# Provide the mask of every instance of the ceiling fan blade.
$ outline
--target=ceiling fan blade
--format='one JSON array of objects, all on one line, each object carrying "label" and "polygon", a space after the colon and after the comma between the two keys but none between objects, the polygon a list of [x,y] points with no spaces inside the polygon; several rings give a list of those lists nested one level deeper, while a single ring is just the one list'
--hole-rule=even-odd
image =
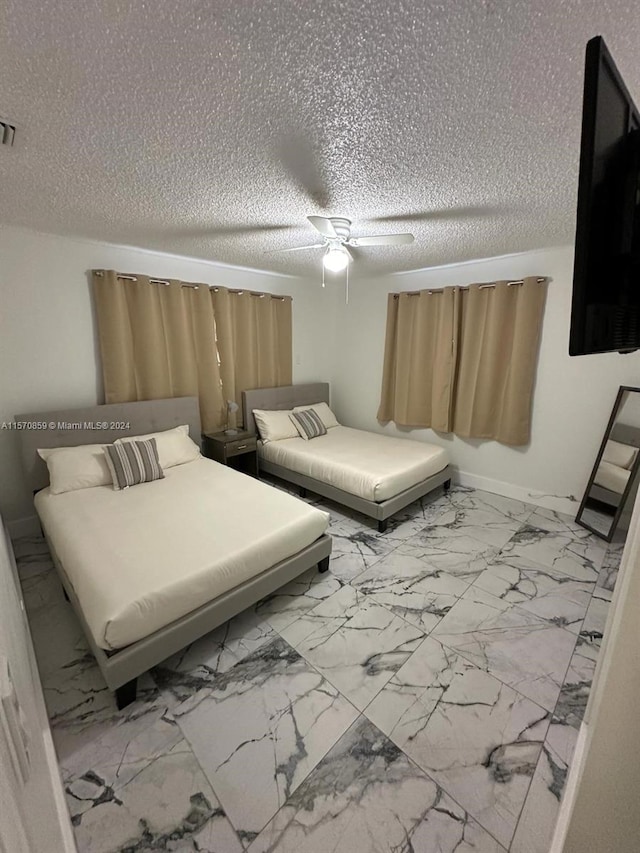
[{"label": "ceiling fan blade", "polygon": [[327,217],[315,216],[308,216],[307,219],[319,233],[328,238],[337,239],[338,236],[331,221]]},{"label": "ceiling fan blade", "polygon": [[351,245],[356,247],[386,245],[396,245],[409,244],[414,241],[414,235],[407,233],[401,234],[375,235],[356,238],[347,241],[347,245]]},{"label": "ceiling fan blade", "polygon": [[293,252],[309,249],[321,248],[325,247],[326,243],[317,243],[308,245],[290,248],[270,250],[264,253],[267,254]]},{"label": "ceiling fan blade", "polygon": [[357,262],[358,265],[366,264],[371,256],[368,256],[367,253],[363,252],[359,249],[351,245],[347,246],[346,244],[342,244],[348,253],[353,261]]}]

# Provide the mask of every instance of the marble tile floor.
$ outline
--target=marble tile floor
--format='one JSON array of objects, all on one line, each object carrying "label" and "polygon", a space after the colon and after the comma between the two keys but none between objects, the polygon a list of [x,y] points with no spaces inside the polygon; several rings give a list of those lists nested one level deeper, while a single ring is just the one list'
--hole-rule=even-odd
[{"label": "marble tile floor", "polygon": [[621,555],[620,544],[608,546],[566,516],[496,495],[460,487],[422,499],[391,520],[387,533],[378,535],[374,522],[344,508],[308,497],[330,512],[333,553],[328,575],[312,570],[141,677],[138,700],[120,713],[102,680],[71,609],[65,601],[42,538],[19,540],[16,551],[30,624],[79,853],[195,851],[202,853],[342,853],[401,851],[416,853],[547,853],[598,656]]}]

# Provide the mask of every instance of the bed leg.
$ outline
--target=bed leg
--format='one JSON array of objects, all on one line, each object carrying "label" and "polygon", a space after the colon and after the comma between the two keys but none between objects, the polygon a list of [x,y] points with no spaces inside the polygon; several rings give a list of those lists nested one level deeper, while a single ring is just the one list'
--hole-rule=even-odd
[{"label": "bed leg", "polygon": [[328,556],[321,560],[318,564],[318,569],[319,573],[324,573],[328,571],[329,567],[330,557]]},{"label": "bed leg", "polygon": [[301,486],[299,488],[299,494],[300,498],[306,498],[307,494],[307,490],[305,487]]},{"label": "bed leg", "polygon": [[382,534],[386,532],[388,524],[388,519],[383,519],[385,520],[378,520],[378,532]]},{"label": "bed leg", "polygon": [[115,690],[115,694],[116,702],[118,710],[121,710],[136,700],[137,692],[137,678],[135,678]]},{"label": "bed leg", "polygon": [[447,479],[443,484],[443,488],[445,493],[449,492],[449,491],[451,487],[451,479]]}]

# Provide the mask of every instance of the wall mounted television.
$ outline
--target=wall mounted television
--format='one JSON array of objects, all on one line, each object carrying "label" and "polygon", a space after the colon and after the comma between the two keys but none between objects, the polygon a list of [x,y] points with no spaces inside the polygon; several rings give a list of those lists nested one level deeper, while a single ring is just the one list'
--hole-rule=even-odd
[{"label": "wall mounted television", "polygon": [[573,287],[569,352],[572,356],[615,351],[630,352],[640,348],[640,116],[601,36],[588,41],[586,53]]}]

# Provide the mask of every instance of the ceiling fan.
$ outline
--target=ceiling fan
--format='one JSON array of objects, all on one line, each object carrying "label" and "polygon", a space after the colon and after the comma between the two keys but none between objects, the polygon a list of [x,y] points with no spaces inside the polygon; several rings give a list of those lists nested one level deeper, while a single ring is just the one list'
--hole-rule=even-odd
[{"label": "ceiling fan", "polygon": [[291,252],[317,248],[322,248],[326,249],[323,259],[323,268],[330,272],[340,272],[346,269],[353,256],[348,247],[358,248],[363,247],[387,245],[399,245],[408,244],[414,242],[414,236],[410,233],[375,235],[354,238],[350,236],[352,221],[344,217],[326,217],[313,215],[306,218],[322,237],[322,242],[286,249],[276,250],[280,252]]}]

